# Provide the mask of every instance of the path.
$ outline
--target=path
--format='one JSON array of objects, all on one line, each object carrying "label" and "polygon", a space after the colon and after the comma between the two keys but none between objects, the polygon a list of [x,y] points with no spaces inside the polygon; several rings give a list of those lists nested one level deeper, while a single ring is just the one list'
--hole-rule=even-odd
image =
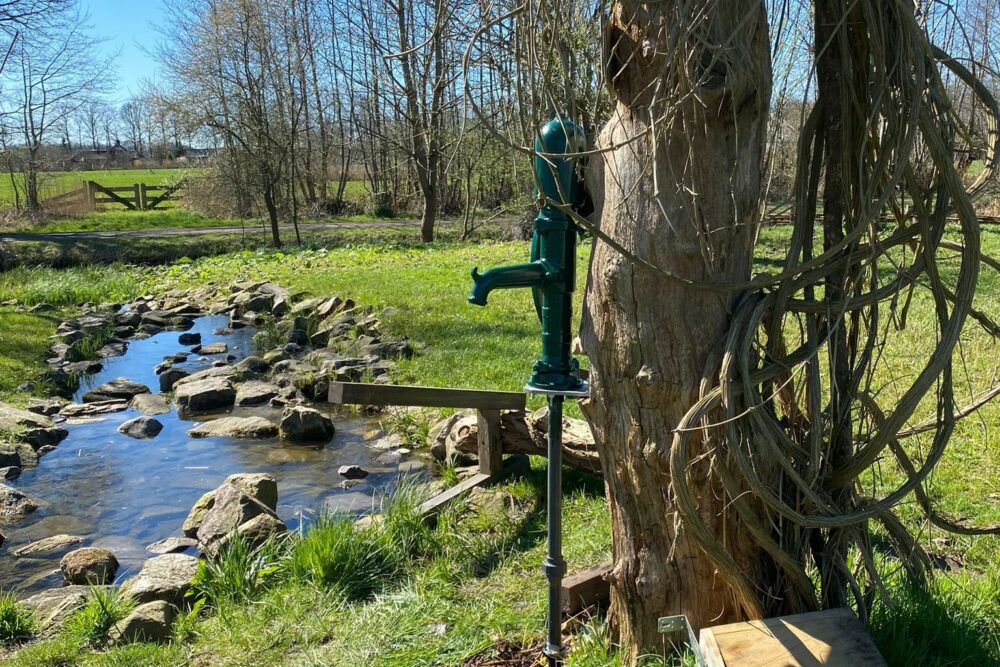
[{"label": "path", "polygon": [[[105,231],[60,232],[44,233],[0,233],[0,241],[69,241],[102,240],[122,238],[165,238],[217,234],[228,235],[248,233],[270,233],[270,228],[255,224],[248,224],[242,227],[238,226],[204,227],[200,228],[175,228]],[[388,220],[384,221],[316,223],[304,223],[299,225],[300,232],[323,231],[346,229],[411,228],[419,228],[420,220]],[[293,225],[280,225],[281,234],[294,234]],[[447,225],[460,224],[458,220],[438,220],[437,225]]]}]

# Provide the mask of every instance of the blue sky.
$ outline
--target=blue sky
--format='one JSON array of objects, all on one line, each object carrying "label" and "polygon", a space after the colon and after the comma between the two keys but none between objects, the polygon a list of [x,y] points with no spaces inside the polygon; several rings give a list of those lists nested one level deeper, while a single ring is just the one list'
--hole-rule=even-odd
[{"label": "blue sky", "polygon": [[81,0],[80,7],[89,14],[94,35],[106,40],[101,47],[108,53],[119,52],[116,65],[119,87],[116,101],[121,101],[128,97],[130,92],[138,92],[142,79],[156,79],[157,64],[150,54],[143,51],[143,47],[152,52],[160,36],[153,24],[163,20],[164,14],[163,0]]}]

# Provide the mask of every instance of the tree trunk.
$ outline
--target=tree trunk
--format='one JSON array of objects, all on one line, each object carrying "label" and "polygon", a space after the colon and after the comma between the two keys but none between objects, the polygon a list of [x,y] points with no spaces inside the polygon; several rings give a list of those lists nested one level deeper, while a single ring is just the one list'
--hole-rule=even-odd
[{"label": "tree trunk", "polygon": [[[610,48],[607,80],[617,98],[617,109],[599,137],[599,147],[614,149],[591,161],[588,179],[601,229],[629,252],[672,274],[691,281],[740,283],[748,279],[763,175],[763,156],[771,78],[766,16],[762,0],[735,0],[707,5],[680,0],[648,4],[623,0],[614,4],[607,27]],[[668,456],[675,426],[699,397],[699,385],[717,373],[717,352],[727,329],[733,294],[688,286],[643,269],[599,239],[593,251],[581,337],[591,362],[592,398],[584,405],[601,452],[611,513],[614,560],[611,610],[627,663],[648,652],[663,654],[667,640],[657,630],[657,617],[683,613],[696,628],[739,620],[748,614],[681,522],[671,484]],[[711,464],[713,453],[727,444],[715,441],[699,445],[706,456],[697,456],[689,477],[702,519],[765,598],[773,568],[743,530]],[[696,24],[683,23],[696,13],[696,4],[702,16]]]},{"label": "tree trunk", "polygon": [[264,188],[263,194],[263,198],[268,215],[272,236],[273,245],[276,249],[281,247],[280,235],[278,221],[278,214],[273,192],[274,186],[269,185]]},{"label": "tree trunk", "polygon": [[438,207],[438,188],[434,185],[430,185],[423,189],[423,206],[421,220],[421,241],[425,243],[433,242],[434,238],[434,228]]}]

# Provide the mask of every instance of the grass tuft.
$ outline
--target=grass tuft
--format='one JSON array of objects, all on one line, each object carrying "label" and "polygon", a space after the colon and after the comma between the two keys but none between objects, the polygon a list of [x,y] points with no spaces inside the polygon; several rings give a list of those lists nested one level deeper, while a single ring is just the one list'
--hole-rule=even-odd
[{"label": "grass tuft", "polygon": [[96,586],[91,587],[84,605],[68,618],[63,631],[66,636],[74,639],[82,645],[97,647],[104,645],[109,632],[114,625],[125,618],[137,605],[131,598],[120,596],[116,588]]},{"label": "grass tuft", "polygon": [[201,561],[191,589],[188,595],[197,600],[219,607],[226,603],[244,604],[256,600],[281,573],[287,549],[287,539],[283,536],[274,536],[255,548],[238,534],[234,534],[223,547],[218,557]]},{"label": "grass tuft", "polygon": [[11,591],[0,592],[0,644],[7,646],[18,644],[25,641],[33,636],[36,630],[35,622],[30,611],[21,605],[16,596]]},{"label": "grass tuft", "polygon": [[351,600],[360,600],[369,598],[383,588],[386,581],[397,573],[397,563],[392,550],[387,547],[378,528],[364,529],[355,529],[353,518],[341,515],[322,515],[310,528],[306,535],[294,546],[288,564],[288,572],[291,577],[320,587],[339,590],[344,597]]}]

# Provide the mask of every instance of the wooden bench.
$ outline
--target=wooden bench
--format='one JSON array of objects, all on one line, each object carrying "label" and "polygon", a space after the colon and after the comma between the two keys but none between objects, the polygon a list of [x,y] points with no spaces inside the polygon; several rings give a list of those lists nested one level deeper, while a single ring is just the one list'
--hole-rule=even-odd
[{"label": "wooden bench", "polygon": [[502,410],[524,410],[526,403],[525,393],[446,388],[437,388],[403,385],[379,385],[362,383],[332,382],[329,391],[329,403],[344,405],[403,406],[476,409],[478,417],[478,443],[479,473],[446,490],[425,502],[421,508],[425,517],[434,517],[446,505],[477,487],[486,485],[516,471],[527,468],[527,456],[515,455],[503,460],[500,417]]},{"label": "wooden bench", "polygon": [[332,382],[329,391],[329,402],[335,404],[386,406],[404,406],[476,409],[478,417],[478,449],[480,473],[489,477],[501,476],[503,469],[500,416],[501,410],[524,410],[526,403],[525,394],[516,392],[487,391],[447,388],[436,388],[402,385],[380,385],[360,383]]}]

